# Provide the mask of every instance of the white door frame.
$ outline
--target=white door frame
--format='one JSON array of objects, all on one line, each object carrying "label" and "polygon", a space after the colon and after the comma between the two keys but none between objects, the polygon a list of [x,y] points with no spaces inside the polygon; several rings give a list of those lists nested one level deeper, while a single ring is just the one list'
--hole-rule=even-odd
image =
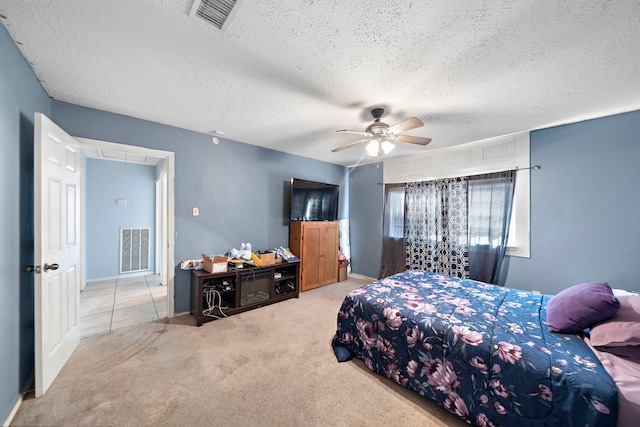
[{"label": "white door frame", "polygon": [[105,149],[151,157],[161,159],[156,168],[159,177],[163,174],[167,177],[162,179],[167,184],[163,186],[162,209],[166,221],[162,221],[162,232],[155,235],[161,235],[165,241],[161,242],[156,241],[156,247],[161,244],[163,257],[160,261],[162,265],[163,273],[161,277],[166,278],[167,294],[167,318],[175,317],[175,301],[174,296],[175,282],[175,273],[174,269],[175,263],[174,247],[175,241],[175,224],[174,220],[175,214],[174,190],[175,176],[175,153],[173,152],[98,140],[75,137],[82,148]]},{"label": "white door frame", "polygon": [[156,225],[155,235],[157,244],[155,245],[156,253],[156,274],[161,275],[161,283],[167,285],[167,269],[165,264],[167,257],[167,245],[162,243],[167,242],[167,211],[166,207],[167,193],[167,184],[166,161],[165,164],[157,166],[157,176],[155,184],[156,188],[156,209],[155,213]]},{"label": "white door frame", "polygon": [[163,242],[162,231],[162,220],[163,216],[162,209],[163,200],[162,183],[160,179],[156,176],[155,183],[155,259],[155,273],[161,276],[161,283],[166,283],[164,277],[162,277],[164,270],[162,254],[162,245],[157,242]]}]

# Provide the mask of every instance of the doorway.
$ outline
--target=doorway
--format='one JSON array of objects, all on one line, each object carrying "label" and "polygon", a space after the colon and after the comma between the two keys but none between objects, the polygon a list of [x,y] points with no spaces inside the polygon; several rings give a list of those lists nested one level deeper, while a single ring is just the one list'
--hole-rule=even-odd
[{"label": "doorway", "polygon": [[[107,277],[97,281],[88,282],[86,272],[82,280],[84,290],[81,296],[81,324],[83,324],[82,315],[87,314],[87,310],[95,310],[90,320],[95,323],[85,327],[81,335],[85,336],[114,329],[120,325],[129,326],[136,316],[138,323],[147,322],[158,318],[174,316],[174,241],[174,153],[170,152],[103,141],[81,138],[74,138],[79,142],[78,149],[86,159],[98,159],[122,163],[126,171],[126,165],[145,165],[155,168],[155,206],[151,206],[155,213],[155,244],[150,249],[155,255],[155,268],[135,274]],[[87,248],[86,218],[83,213],[83,247]],[[82,206],[83,212],[87,212],[87,196],[83,195]],[[131,320],[123,323],[123,315]],[[137,308],[127,306],[137,304]],[[146,296],[148,302],[142,301]]]},{"label": "doorway", "polygon": [[80,295],[80,338],[100,334],[135,325],[157,321],[167,316],[166,308],[167,294],[167,286],[162,285],[159,274],[146,274],[137,276],[131,276],[122,278],[90,281]]}]

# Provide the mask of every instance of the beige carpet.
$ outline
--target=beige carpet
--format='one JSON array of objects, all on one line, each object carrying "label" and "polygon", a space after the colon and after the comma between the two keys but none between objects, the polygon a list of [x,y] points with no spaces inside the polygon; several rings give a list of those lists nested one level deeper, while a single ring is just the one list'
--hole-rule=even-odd
[{"label": "beige carpet", "polygon": [[25,398],[13,421],[14,426],[57,425],[102,426],[124,425],[185,426],[360,426],[377,425],[446,426],[466,424],[435,404],[370,371],[359,360],[339,364],[334,357],[330,343],[336,329],[336,316],[344,295],[365,281],[352,279],[303,293],[300,297],[195,327],[191,316],[181,316],[169,322],[151,323],[82,339],[78,348],[43,398]]}]

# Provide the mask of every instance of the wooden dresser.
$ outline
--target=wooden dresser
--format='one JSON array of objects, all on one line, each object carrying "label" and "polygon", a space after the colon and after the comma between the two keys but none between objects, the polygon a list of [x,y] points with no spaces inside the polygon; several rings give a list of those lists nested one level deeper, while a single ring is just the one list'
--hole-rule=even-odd
[{"label": "wooden dresser", "polygon": [[339,224],[337,221],[291,221],[290,226],[290,251],[301,259],[301,273],[300,290],[304,291],[312,289],[338,281]]}]

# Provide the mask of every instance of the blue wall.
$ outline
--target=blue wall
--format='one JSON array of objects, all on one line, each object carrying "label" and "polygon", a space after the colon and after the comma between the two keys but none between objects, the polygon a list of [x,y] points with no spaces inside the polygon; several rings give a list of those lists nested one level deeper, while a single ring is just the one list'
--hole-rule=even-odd
[{"label": "blue wall", "polygon": [[34,365],[33,275],[24,272],[24,266],[33,264],[33,235],[34,225],[33,186],[34,112],[50,113],[50,100],[7,32],[4,26],[0,25],[0,105],[0,170],[2,190],[0,201],[0,299],[2,306],[0,318],[0,421],[4,422],[19,398],[21,392],[32,374]]},{"label": "blue wall", "polygon": [[542,165],[541,170],[531,172],[531,259],[511,257],[508,264],[507,286],[553,294],[572,285],[586,281],[607,281],[612,287],[640,291],[639,269],[640,253],[640,228],[638,224],[640,205],[640,192],[636,186],[640,181],[640,111],[631,112],[533,132],[530,139],[531,163]]},{"label": "blue wall", "polygon": [[[85,267],[87,280],[93,280],[120,276],[119,267],[120,228],[149,227],[151,235],[149,273],[154,273],[155,267],[155,167],[135,164],[93,159],[89,159],[87,163],[86,176],[86,251]],[[115,204],[117,199],[126,200],[126,205]]]},{"label": "blue wall", "polygon": [[[177,313],[189,311],[190,285],[190,272],[179,270],[180,260],[201,258],[201,253],[222,254],[244,242],[251,242],[254,250],[288,245],[289,236],[288,217],[288,183],[291,177],[338,184],[346,188],[348,168],[233,141],[222,139],[218,145],[212,144],[210,135],[199,133],[125,116],[56,101],[52,101],[52,120],[70,135],[175,152],[175,273],[175,309]],[[339,218],[348,217],[347,202],[341,197],[339,211]],[[192,217],[192,207],[199,207],[199,217]]]},{"label": "blue wall", "polygon": [[379,163],[359,166],[349,169],[349,201],[351,252],[350,264],[352,273],[354,273],[371,278],[378,278],[380,270],[382,233],[383,229],[382,213],[383,209],[383,164]]}]

